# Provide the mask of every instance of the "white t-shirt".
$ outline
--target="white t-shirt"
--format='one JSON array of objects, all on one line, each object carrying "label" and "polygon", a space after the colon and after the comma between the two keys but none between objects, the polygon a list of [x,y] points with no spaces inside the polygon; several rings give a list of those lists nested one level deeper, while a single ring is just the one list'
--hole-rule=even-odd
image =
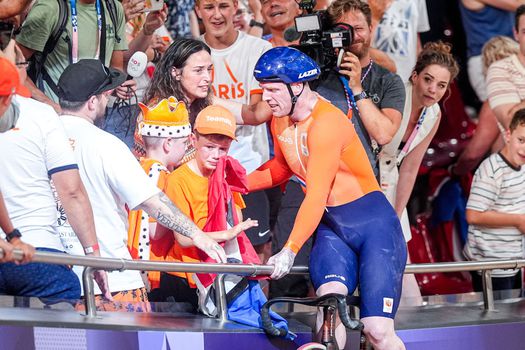
[{"label": "white t-shirt", "polygon": [[426,0],[393,0],[392,4],[387,8],[377,28],[373,42],[373,46],[386,53],[396,63],[397,73],[405,82],[407,82],[415,65],[417,57],[417,45],[418,33],[425,32],[430,30],[426,4]]},{"label": "white t-shirt", "polygon": [[519,103],[525,99],[525,67],[521,62],[519,58],[515,53],[513,55],[497,61],[490,65],[487,72],[487,76],[486,80],[489,105],[493,109],[506,104],[515,104]]},{"label": "white t-shirt", "polygon": [[[250,104],[250,95],[263,93],[253,74],[256,63],[262,54],[273,47],[269,42],[242,32],[238,32],[238,36],[234,44],[225,49],[211,49],[211,53],[213,65],[213,77],[212,88],[215,95],[221,98],[235,101],[244,104]],[[229,155],[240,161],[249,174],[269,159],[269,148],[267,128],[265,124],[255,126],[238,126],[236,132],[237,142],[233,142],[229,151]],[[200,39],[205,42],[204,35]]]},{"label": "white t-shirt", "polygon": [[64,250],[57,232],[56,217],[56,206],[50,184],[50,175],[60,171],[78,168],[62,125],[56,112],[49,106],[32,99],[17,96],[13,99],[19,106],[20,115],[15,128],[0,134],[0,148],[2,152],[0,159],[0,189],[4,197],[9,215],[15,227],[21,231],[24,241],[36,247]]},{"label": "white t-shirt", "polygon": [[[83,118],[73,116],[63,115],[61,118],[78,163],[81,177],[88,194],[93,210],[97,235],[100,247],[101,257],[131,259],[127,246],[127,240],[128,216],[126,208],[133,209],[146,200],[159,193],[159,189],[149,181],[147,176],[126,145],[116,137],[98,128]],[[114,292],[139,288],[144,286],[139,271],[126,270],[121,272],[117,271],[108,273],[110,290]],[[83,254],[80,242],[70,241],[76,237],[66,237],[69,252],[77,254]],[[82,270],[76,270],[77,275]],[[101,293],[97,288],[96,293]]]}]

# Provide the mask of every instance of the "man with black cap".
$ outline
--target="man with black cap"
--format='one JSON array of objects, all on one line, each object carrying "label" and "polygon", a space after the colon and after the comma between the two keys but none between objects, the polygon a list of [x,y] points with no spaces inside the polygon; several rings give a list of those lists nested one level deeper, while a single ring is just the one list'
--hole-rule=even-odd
[{"label": "man with black cap", "polygon": [[[149,179],[125,144],[114,136],[96,127],[94,123],[96,119],[103,117],[108,95],[125,80],[125,75],[120,71],[103,66],[97,59],[85,59],[67,67],[61,76],[58,85],[60,105],[64,114],[62,120],[79,164],[80,173],[94,206],[95,224],[99,235],[101,255],[107,257],[131,259],[126,243],[127,239],[127,210],[142,209],[164,226],[184,236],[191,238],[194,245],[219,262],[226,262],[225,253],[221,246],[205,234],[168,199]],[[114,301],[123,301],[117,306],[106,302],[103,309],[147,310],[147,297],[143,282],[138,271],[116,271],[108,274]],[[68,245],[76,253],[82,252],[72,238]]]},{"label": "man with black cap", "polygon": [[[22,85],[16,67],[5,58],[0,58],[0,116],[5,117],[6,108],[10,102],[15,114],[0,132],[0,168],[2,172],[0,179],[0,186],[9,216],[17,230],[12,230],[6,225],[7,239],[15,244],[21,236],[24,241],[39,250],[63,253],[64,249],[58,234],[56,224],[57,218],[55,201],[49,179],[53,181],[56,190],[63,204],[65,212],[70,216],[71,225],[82,244],[81,248],[89,255],[99,256],[98,245],[90,202],[79,175],[78,168],[58,116],[51,107],[31,99],[29,91]],[[61,300],[77,300],[80,296],[80,281],[68,266],[37,263],[23,265],[7,264],[0,264],[0,294],[43,298],[50,302]],[[106,292],[108,288],[105,271],[97,271],[95,276],[100,287]]]}]

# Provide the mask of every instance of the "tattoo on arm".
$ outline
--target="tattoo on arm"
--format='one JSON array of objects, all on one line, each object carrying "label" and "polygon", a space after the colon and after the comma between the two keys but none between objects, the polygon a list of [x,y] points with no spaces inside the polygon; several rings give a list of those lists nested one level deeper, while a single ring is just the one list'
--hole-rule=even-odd
[{"label": "tattoo on arm", "polygon": [[160,193],[159,198],[161,202],[165,206],[160,206],[156,208],[155,217],[158,223],[189,238],[193,238],[198,231],[197,226],[185,215],[176,207],[164,193]]}]

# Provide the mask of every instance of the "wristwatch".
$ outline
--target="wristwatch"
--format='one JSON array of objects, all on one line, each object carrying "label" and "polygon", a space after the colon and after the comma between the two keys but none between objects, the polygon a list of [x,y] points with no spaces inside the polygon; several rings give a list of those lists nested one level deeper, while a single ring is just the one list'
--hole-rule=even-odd
[{"label": "wristwatch", "polygon": [[22,237],[22,235],[19,230],[15,228],[12,232],[6,234],[6,239],[9,243],[12,239]]},{"label": "wristwatch", "polygon": [[368,94],[363,90],[362,92],[353,96],[356,103],[357,102],[360,100],[369,98]]},{"label": "wristwatch", "polygon": [[259,22],[253,19],[251,19],[249,23],[250,28],[251,27],[255,27],[253,26],[259,27],[264,29],[264,23]]}]

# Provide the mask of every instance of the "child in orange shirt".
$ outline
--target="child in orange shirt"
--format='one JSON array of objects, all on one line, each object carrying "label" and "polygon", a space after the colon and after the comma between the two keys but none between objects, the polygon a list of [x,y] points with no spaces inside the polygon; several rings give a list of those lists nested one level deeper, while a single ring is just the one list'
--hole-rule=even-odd
[{"label": "child in orange shirt", "polygon": [[[246,193],[246,173],[243,167],[234,159],[227,156],[231,143],[235,138],[236,122],[234,116],[225,108],[218,106],[208,106],[199,113],[195,121],[194,132],[190,137],[195,149],[195,157],[171,173],[167,181],[165,192],[172,201],[205,232],[229,229],[242,220],[240,209],[245,206],[239,192]],[[211,236],[218,242],[224,242],[224,246],[229,262],[259,263],[257,255],[243,231],[248,228],[257,225],[256,221],[248,219],[246,222],[238,225],[239,229],[232,232],[225,231],[224,234],[215,234]],[[199,304],[201,311],[210,316],[215,314],[215,307],[208,297],[213,276],[187,274],[188,286],[195,288],[196,284],[199,289]],[[202,257],[196,249],[184,247],[183,238],[180,244],[176,242],[166,258],[168,260],[189,262],[202,261]],[[197,295],[194,288],[189,293]]]},{"label": "child in orange shirt", "polygon": [[[161,100],[158,104],[150,108],[144,104],[139,103],[144,119],[139,125],[139,132],[145,141],[146,157],[140,158],[140,163],[144,170],[160,189],[164,189],[169,170],[167,169],[177,166],[184,155],[188,138],[191,133],[191,128],[188,112],[184,103],[178,101],[173,97]],[[148,260],[163,260],[175,240],[172,234],[160,236],[156,234],[156,221],[141,210],[136,210],[129,213],[128,245],[131,255],[134,259]],[[142,274],[149,289],[154,290],[160,286],[160,273],[155,271]]]}]

